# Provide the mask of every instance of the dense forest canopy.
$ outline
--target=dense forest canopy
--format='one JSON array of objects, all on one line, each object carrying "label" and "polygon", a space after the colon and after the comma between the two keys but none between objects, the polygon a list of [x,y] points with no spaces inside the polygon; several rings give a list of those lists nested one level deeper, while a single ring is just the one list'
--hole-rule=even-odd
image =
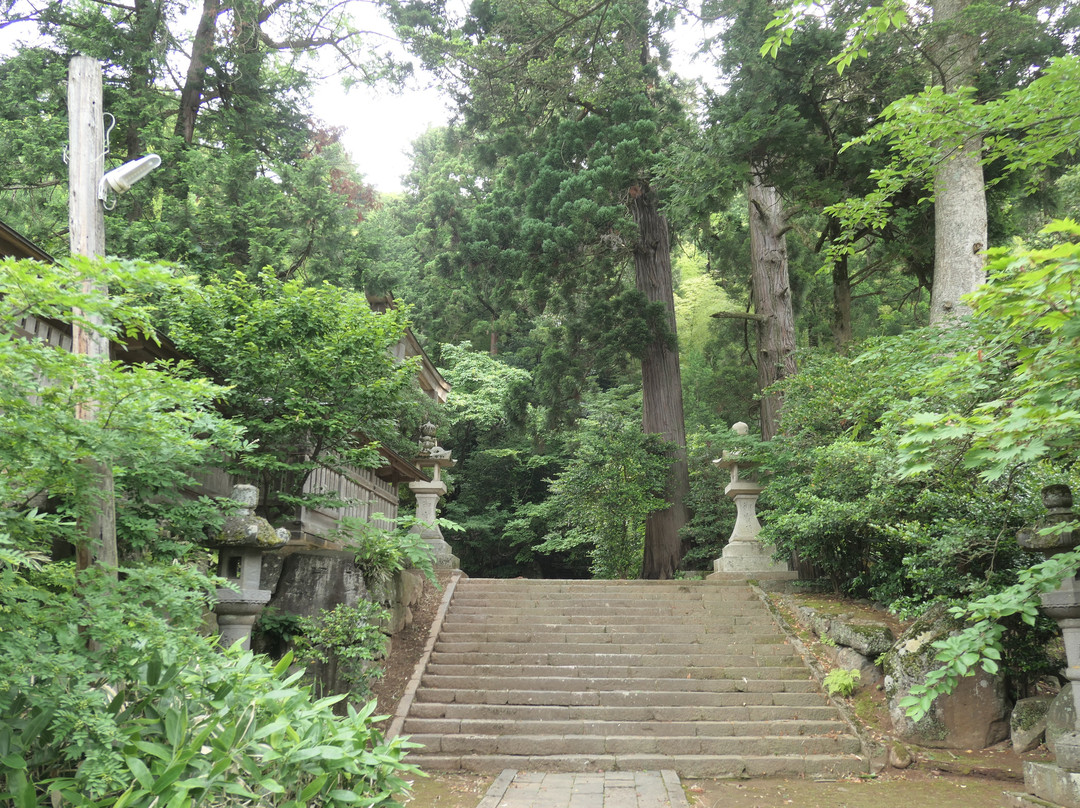
[{"label": "dense forest canopy", "polygon": [[[464,528],[454,547],[470,575],[670,577],[712,567],[735,519],[713,459],[735,447],[771,474],[761,503],[766,539],[841,594],[872,598],[908,615],[939,599],[1002,617],[1000,628],[971,639],[1001,647],[1016,695],[1052,665],[1020,624],[1033,614],[1030,557],[1012,537],[1038,520],[1041,485],[1077,481],[1077,271],[1080,117],[1077,4],[996,0],[869,3],[853,0],[788,8],[762,0],[710,0],[699,6],[641,0],[477,1],[387,0],[377,5],[416,64],[430,71],[455,108],[452,122],[417,137],[402,194],[380,195],[363,178],[368,155],[347,156],[339,132],[316,121],[308,100],[326,65],[389,93],[410,67],[355,21],[353,3],[252,0],[56,2],[0,6],[0,26],[31,26],[27,44],[0,56],[0,218],[58,258],[67,254],[66,73],[74,52],[101,61],[112,128],[107,168],[153,150],[163,163],[106,215],[107,251],[149,264],[64,265],[69,274],[99,272],[115,297],[86,297],[38,266],[5,261],[0,294],[43,316],[60,317],[73,306],[100,308],[111,333],[170,334],[192,361],[134,371],[89,367],[12,338],[15,320],[4,314],[0,458],[0,619],[27,619],[27,603],[52,603],[59,623],[115,608],[122,593],[97,580],[79,595],[72,571],[52,558],[54,541],[81,541],[74,527],[95,505],[88,478],[62,461],[74,455],[112,464],[128,510],[120,528],[127,587],[179,617],[151,623],[156,652],[191,662],[202,653],[194,618],[207,578],[162,568],[195,555],[198,536],[222,517],[216,504],[163,501],[201,462],[218,462],[261,483],[268,516],[295,505],[314,464],[375,463],[374,439],[408,452],[427,418],[456,459],[442,513]],[[57,753],[67,728],[55,721],[39,766],[101,796],[112,793],[129,763],[98,751]],[[445,408],[421,399],[387,351],[408,326],[455,389]],[[88,678],[109,660],[68,634],[50,634],[44,616],[31,621],[56,664],[75,653]],[[675,32],[695,31],[712,80],[699,84],[678,75],[668,58]],[[115,430],[74,424],[72,397],[89,388],[116,407]],[[29,645],[0,657],[0,694],[27,684]],[[365,294],[396,298],[392,314],[370,314]],[[192,682],[176,682],[178,698],[212,699]],[[100,626],[105,645],[131,639],[112,622]],[[17,707],[48,725],[44,700]],[[35,394],[40,372],[69,383]],[[733,435],[734,421],[751,423],[755,437]],[[293,442],[314,450],[297,462]],[[81,754],[93,765],[63,768]],[[1072,556],[1051,571],[1069,574]]]}]

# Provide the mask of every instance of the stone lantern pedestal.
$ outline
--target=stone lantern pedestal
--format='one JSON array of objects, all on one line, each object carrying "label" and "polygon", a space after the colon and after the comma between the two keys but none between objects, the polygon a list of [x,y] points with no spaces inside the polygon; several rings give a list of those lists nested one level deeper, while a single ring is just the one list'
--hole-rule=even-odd
[{"label": "stone lantern pedestal", "polygon": [[[772,548],[763,544],[758,537],[762,527],[756,515],[756,503],[763,489],[756,477],[754,462],[741,461],[737,451],[724,451],[721,458],[713,461],[715,465],[730,470],[730,482],[725,488],[725,494],[735,502],[737,513],[735,525],[720,558],[713,560],[714,573],[735,573],[749,576],[764,575],[772,579],[797,577],[796,573],[789,571],[787,564],[772,560]],[[746,435],[749,429],[744,422],[738,422],[731,427],[738,435]]]},{"label": "stone lantern pedestal", "polygon": [[419,523],[412,528],[411,532],[419,534],[429,545],[435,556],[435,569],[459,569],[460,561],[453,553],[452,547],[446,541],[437,523],[439,501],[447,492],[446,484],[441,480],[441,470],[455,466],[457,462],[450,458],[450,452],[438,446],[435,439],[435,425],[428,422],[421,427],[420,453],[415,462],[419,468],[433,468],[432,481],[410,482],[409,487],[416,499],[416,518]]},{"label": "stone lantern pedestal", "polygon": [[225,649],[241,640],[243,649],[249,649],[252,626],[259,613],[269,601],[272,593],[260,588],[260,582],[263,551],[280,547],[288,541],[288,531],[275,531],[265,519],[255,516],[253,512],[258,500],[258,490],[252,485],[237,485],[233,487],[232,499],[240,504],[236,513],[227,519],[221,532],[209,545],[218,549],[218,575],[236,585],[240,591],[222,587],[217,590],[217,603],[214,608],[219,628],[219,644]]},{"label": "stone lantern pedestal", "polygon": [[[1024,768],[1025,788],[1037,797],[1067,808],[1080,808],[1080,726],[1074,726],[1054,742],[1055,763],[1026,762]],[[1041,595],[1043,612],[1057,621],[1063,636],[1068,666],[1064,674],[1071,684],[1073,704],[1072,716],[1080,716],[1080,581],[1075,577],[1064,581],[1058,589]],[[1055,531],[1022,531],[1016,535],[1020,545],[1049,557],[1080,545],[1080,531],[1066,527]],[[1066,485],[1052,485],[1043,489],[1043,501],[1048,513],[1044,527],[1063,526],[1074,520],[1072,493]]]}]

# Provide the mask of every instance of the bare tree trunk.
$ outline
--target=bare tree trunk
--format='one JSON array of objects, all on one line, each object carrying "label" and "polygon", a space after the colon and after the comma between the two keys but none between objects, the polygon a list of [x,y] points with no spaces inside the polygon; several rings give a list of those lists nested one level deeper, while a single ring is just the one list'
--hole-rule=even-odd
[{"label": "bare tree trunk", "polygon": [[[665,339],[657,338],[647,348],[642,358],[643,410],[643,430],[647,433],[658,433],[677,447],[669,474],[665,497],[670,504],[667,508],[647,517],[642,578],[671,579],[681,562],[682,547],[678,531],[688,521],[688,510],[684,500],[689,488],[681,378],[677,349]],[[665,306],[671,335],[676,334],[668,222],[659,212],[656,193],[643,184],[635,187],[638,195],[632,197],[630,209],[638,228],[638,239],[634,253],[636,286],[651,302],[660,302]]]},{"label": "bare tree trunk", "polygon": [[[987,223],[985,187],[981,157],[982,140],[976,136],[959,146],[953,154],[943,155],[934,179],[935,201],[935,253],[930,315],[930,324],[939,324],[972,311],[968,305],[960,301],[961,296],[972,291],[984,282],[986,277],[983,251],[987,245]],[[945,25],[946,29],[932,49],[941,84],[948,93],[971,84],[979,63],[977,38],[957,28],[961,14],[971,0],[935,0],[933,7],[934,22]]]},{"label": "bare tree trunk", "polygon": [[[763,393],[773,383],[797,372],[795,357],[795,334],[785,237],[786,223],[781,199],[776,188],[765,183],[765,163],[752,164],[748,193],[752,271],[751,282],[752,301],[757,315],[757,356],[759,392]],[[779,412],[782,404],[780,395],[761,395],[760,420],[762,439],[769,440],[777,433]]]},{"label": "bare tree trunk", "polygon": [[174,131],[189,145],[193,142],[196,119],[202,102],[202,94],[205,84],[205,78],[210,56],[215,44],[217,18],[222,11],[221,0],[204,0],[202,12],[192,44],[191,59],[181,93],[179,113]]},{"label": "bare tree trunk", "polygon": [[840,353],[845,353],[853,338],[851,316],[851,287],[847,256],[842,256],[834,263],[832,271],[833,291],[833,321],[831,327],[836,350]]}]

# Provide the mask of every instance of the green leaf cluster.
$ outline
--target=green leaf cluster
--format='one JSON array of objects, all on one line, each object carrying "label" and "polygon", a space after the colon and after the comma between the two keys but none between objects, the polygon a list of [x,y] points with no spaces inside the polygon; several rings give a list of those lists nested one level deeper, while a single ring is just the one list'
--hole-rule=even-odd
[{"label": "green leaf cluster", "polygon": [[[0,528],[25,549],[41,549],[57,538],[80,543],[73,526],[103,506],[88,460],[109,466],[115,479],[121,551],[171,557],[223,516],[209,499],[186,501],[177,494],[191,484],[194,471],[219,459],[222,452],[242,450],[242,429],[220,416],[213,405],[223,388],[193,374],[184,362],[133,366],[77,354],[49,341],[26,338],[21,329],[35,321],[62,333],[70,322],[112,340],[159,340],[150,320],[157,314],[151,300],[164,294],[187,295],[193,284],[167,267],[133,262],[73,260],[55,266],[7,259],[0,261],[0,293],[6,304],[0,315],[0,473]],[[97,414],[92,420],[77,417],[77,407],[92,408]]]},{"label": "green leaf cluster", "polygon": [[301,673],[286,675],[290,657],[274,666],[237,647],[222,653],[196,631],[209,581],[184,568],[159,566],[133,570],[118,584],[100,571],[81,577],[77,597],[69,569],[66,586],[55,571],[36,585],[5,569],[0,570],[0,622],[5,649],[0,666],[0,709],[6,718],[0,733],[0,798],[18,806],[46,806],[56,799],[78,806],[233,805],[253,800],[278,806],[331,805],[395,805],[394,796],[408,790],[402,777],[417,772],[402,760],[411,744],[400,738],[385,744],[374,726],[374,703],[340,717],[334,714],[335,699],[313,700],[308,689],[297,685]]},{"label": "green leaf cluster", "polygon": [[326,283],[310,287],[298,278],[284,282],[267,272],[254,281],[239,273],[227,280],[215,280],[167,299],[162,311],[169,335],[181,350],[194,357],[203,371],[228,386],[221,398],[223,409],[258,446],[258,451],[235,456],[234,472],[258,483],[262,493],[260,506],[272,521],[289,513],[301,502],[331,504],[337,501],[332,492],[304,491],[311,472],[318,466],[347,474],[350,467],[368,468],[380,465],[377,441],[398,445],[403,403],[415,384],[415,361],[398,361],[392,352],[406,330],[406,310],[397,307],[375,314],[365,296]]}]

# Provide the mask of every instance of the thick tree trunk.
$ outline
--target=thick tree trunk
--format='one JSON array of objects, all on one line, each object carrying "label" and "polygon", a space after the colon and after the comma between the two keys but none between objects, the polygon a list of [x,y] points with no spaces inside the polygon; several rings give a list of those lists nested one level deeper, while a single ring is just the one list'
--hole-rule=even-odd
[{"label": "thick tree trunk", "polygon": [[[642,356],[643,410],[643,430],[647,433],[658,433],[677,447],[669,475],[665,497],[670,504],[666,509],[654,513],[647,519],[642,577],[653,579],[672,578],[682,558],[682,547],[678,532],[688,519],[688,510],[684,500],[689,490],[681,375],[677,350],[664,338],[656,338]],[[643,184],[635,187],[637,195],[632,197],[630,209],[638,228],[638,240],[634,254],[636,285],[649,301],[663,303],[667,312],[668,324],[672,334],[676,333],[668,223],[659,212],[656,193]]]},{"label": "thick tree trunk", "polygon": [[851,315],[851,287],[847,256],[841,256],[834,264],[832,270],[833,292],[833,320],[831,328],[836,350],[840,353],[845,353],[853,338]]},{"label": "thick tree trunk", "polygon": [[[980,160],[982,144],[981,138],[971,138],[951,154],[944,154],[935,176],[935,254],[930,316],[930,324],[940,324],[952,318],[970,313],[971,308],[959,299],[982,284],[986,279],[983,251],[987,245],[987,222],[984,175]],[[932,49],[939,75],[938,80],[949,93],[972,84],[979,62],[977,38],[954,27],[970,0],[936,0],[933,4],[934,22],[947,26]]]},{"label": "thick tree trunk", "polygon": [[763,393],[760,404],[760,426],[763,440],[769,440],[777,433],[781,398],[777,394],[764,395],[764,391],[776,381],[796,373],[794,320],[789,280],[785,233],[786,221],[780,196],[776,188],[766,184],[764,164],[757,164],[752,167],[748,192],[752,272],[751,281],[752,302],[757,316],[757,356],[759,392]]},{"label": "thick tree trunk", "polygon": [[202,96],[209,59],[215,44],[217,19],[222,10],[220,0],[204,0],[202,12],[192,44],[191,59],[181,93],[179,112],[174,132],[190,145],[193,141],[196,120],[202,101]]}]

